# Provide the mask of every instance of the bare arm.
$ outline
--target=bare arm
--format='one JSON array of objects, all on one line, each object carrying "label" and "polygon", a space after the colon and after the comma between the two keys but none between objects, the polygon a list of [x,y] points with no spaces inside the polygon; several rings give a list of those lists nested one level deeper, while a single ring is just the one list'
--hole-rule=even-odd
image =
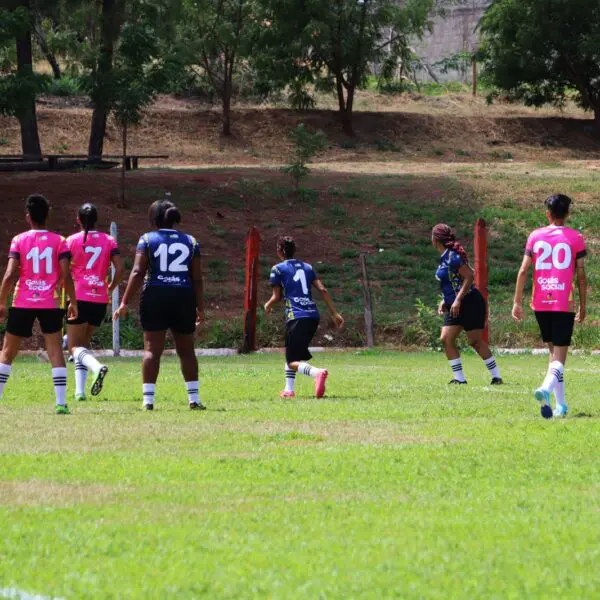
[{"label": "bare arm", "polygon": [[78,315],[78,308],[75,287],[70,270],[70,258],[64,258],[59,261],[60,269],[60,279],[63,283],[66,294],[69,298],[68,317],[70,319],[76,319]]},{"label": "bare arm", "polygon": [[266,313],[271,313],[274,305],[281,301],[282,295],[281,287],[277,285],[278,286],[273,286],[272,291],[273,289],[272,295],[268,302],[264,305],[264,309]]},{"label": "bare arm", "polygon": [[196,298],[197,324],[199,324],[205,320],[204,294],[203,289],[203,278],[201,257],[198,256],[193,259],[191,266],[191,276]]},{"label": "bare arm", "polygon": [[458,317],[460,313],[460,309],[462,301],[472,286],[474,279],[474,274],[472,269],[468,265],[464,264],[457,270],[463,281],[461,288],[457,294],[455,300],[450,309],[450,312],[453,317]]},{"label": "bare arm", "polygon": [[20,261],[16,258],[10,258],[0,287],[0,318],[2,318],[6,315],[8,298],[13,288],[19,277],[19,271]]},{"label": "bare arm", "polygon": [[315,279],[313,283],[315,287],[320,293],[337,328],[343,327],[344,323],[344,319],[337,311],[332,298],[330,294],[323,283],[320,279]]},{"label": "bare arm", "polygon": [[127,306],[131,301],[131,300],[143,285],[144,278],[147,271],[148,264],[148,260],[145,254],[140,253],[136,253],[134,265],[129,278],[126,290],[123,297],[120,305],[113,317],[115,319],[126,316],[128,311]]},{"label": "bare arm", "polygon": [[587,279],[585,271],[584,258],[578,258],[576,264],[576,270],[579,298],[579,309],[576,316],[576,321],[579,323],[583,323],[586,316],[587,294]]},{"label": "bare arm", "polygon": [[532,263],[532,257],[525,255],[517,277],[512,315],[515,320],[520,321],[523,319],[523,306],[522,306],[525,287],[528,275],[529,269]]},{"label": "bare arm", "polygon": [[109,297],[113,292],[118,286],[124,278],[124,267],[123,267],[120,255],[116,254],[111,257],[111,262],[115,269],[114,275],[112,277],[110,285],[108,291]]}]

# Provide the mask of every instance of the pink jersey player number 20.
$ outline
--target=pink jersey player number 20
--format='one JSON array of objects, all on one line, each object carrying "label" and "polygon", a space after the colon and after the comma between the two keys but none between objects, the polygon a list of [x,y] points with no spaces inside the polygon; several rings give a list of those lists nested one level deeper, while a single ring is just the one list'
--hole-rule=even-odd
[{"label": "pink jersey player number 20", "polygon": [[533,259],[534,273],[532,301],[531,307],[535,311],[564,312],[575,312],[574,289],[574,280],[576,261],[586,255],[585,242],[582,235],[577,231],[567,227],[550,226],[534,230],[529,237],[526,247],[526,254]]}]

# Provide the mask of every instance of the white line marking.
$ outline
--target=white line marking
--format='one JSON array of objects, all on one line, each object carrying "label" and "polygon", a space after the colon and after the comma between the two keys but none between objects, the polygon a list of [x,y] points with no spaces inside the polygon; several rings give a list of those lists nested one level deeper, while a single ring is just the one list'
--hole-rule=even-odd
[{"label": "white line marking", "polygon": [[58,598],[34,594],[15,588],[0,588],[0,598],[4,598],[16,600],[63,600]]}]

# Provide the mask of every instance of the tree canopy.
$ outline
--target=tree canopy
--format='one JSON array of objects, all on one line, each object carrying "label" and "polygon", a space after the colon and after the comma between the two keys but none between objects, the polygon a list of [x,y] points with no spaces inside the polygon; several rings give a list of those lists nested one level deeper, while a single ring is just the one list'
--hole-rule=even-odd
[{"label": "tree canopy", "polygon": [[600,2],[588,0],[496,0],[484,15],[481,25],[484,42],[483,50],[486,58],[486,74],[492,84],[530,105],[540,105],[546,103],[563,104],[570,89],[576,91],[577,99],[584,108],[594,111],[596,123],[600,125]]}]

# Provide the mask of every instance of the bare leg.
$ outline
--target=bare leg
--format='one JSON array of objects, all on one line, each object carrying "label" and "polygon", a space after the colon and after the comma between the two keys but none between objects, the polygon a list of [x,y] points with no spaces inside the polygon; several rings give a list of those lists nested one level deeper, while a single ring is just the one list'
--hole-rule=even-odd
[{"label": "bare leg", "polygon": [[458,337],[463,330],[463,326],[443,326],[440,340],[444,348],[448,360],[454,360],[460,358],[460,353],[456,344],[456,341]]},{"label": "bare leg", "polygon": [[487,343],[483,339],[483,330],[473,330],[466,333],[470,346],[477,352],[480,357],[484,360],[491,358],[492,354]]},{"label": "bare leg", "polygon": [[143,375],[143,380],[144,384],[155,384],[159,374],[161,357],[163,352],[165,343],[166,331],[158,331],[156,332],[144,332],[144,353],[142,369]]},{"label": "bare leg", "polygon": [[5,333],[4,340],[2,352],[0,359],[0,363],[11,366],[14,361],[20,349],[22,338],[9,333]]},{"label": "bare leg", "polygon": [[197,381],[198,379],[198,362],[195,355],[195,351],[194,342],[195,338],[194,334],[183,334],[173,333],[177,353],[180,360],[180,364],[183,377],[186,382]]}]

